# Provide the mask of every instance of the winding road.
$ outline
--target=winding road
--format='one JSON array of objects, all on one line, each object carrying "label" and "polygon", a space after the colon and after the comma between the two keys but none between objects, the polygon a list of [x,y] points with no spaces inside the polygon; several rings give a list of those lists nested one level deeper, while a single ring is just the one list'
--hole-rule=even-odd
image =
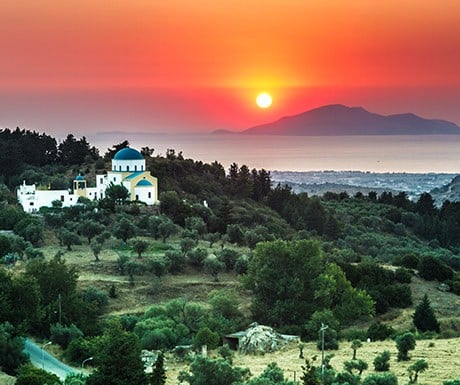
[{"label": "winding road", "polygon": [[29,339],[26,339],[24,351],[30,356],[30,360],[33,365],[37,367],[45,370],[51,373],[55,374],[61,379],[65,379],[66,375],[73,372],[82,372],[79,370],[69,366],[58,360],[47,352],[46,350],[39,346]]}]

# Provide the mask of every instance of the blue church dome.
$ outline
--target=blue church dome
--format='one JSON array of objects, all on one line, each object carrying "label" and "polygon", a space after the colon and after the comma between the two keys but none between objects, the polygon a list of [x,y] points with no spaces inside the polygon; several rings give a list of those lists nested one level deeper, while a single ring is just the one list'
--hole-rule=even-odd
[{"label": "blue church dome", "polygon": [[76,176],[75,180],[82,181],[86,179],[80,174],[77,176]]},{"label": "blue church dome", "polygon": [[138,151],[134,149],[127,147],[118,151],[115,155],[113,159],[116,160],[142,160],[144,159],[141,153]]},{"label": "blue church dome", "polygon": [[152,186],[152,183],[150,181],[146,180],[142,180],[138,182],[136,186],[142,187],[143,186]]}]

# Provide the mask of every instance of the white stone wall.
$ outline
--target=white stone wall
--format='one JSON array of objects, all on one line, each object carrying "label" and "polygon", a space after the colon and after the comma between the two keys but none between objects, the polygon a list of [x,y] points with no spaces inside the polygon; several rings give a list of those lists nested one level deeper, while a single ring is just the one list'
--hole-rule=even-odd
[{"label": "white stone wall", "polygon": [[121,172],[136,172],[145,171],[145,161],[144,159],[132,160],[114,160],[116,159],[112,160],[112,171]]},{"label": "white stone wall", "polygon": [[18,187],[17,194],[18,200],[25,212],[32,213],[38,211],[42,207],[51,207],[53,201],[58,200],[62,202],[63,207],[69,207],[75,205],[78,201],[79,196],[75,194],[71,194],[68,190],[37,190],[35,185],[24,185],[24,184]]},{"label": "white stone wall", "polygon": [[132,198],[136,199],[145,203],[148,205],[151,205],[157,203],[155,200],[155,195],[156,197],[155,191],[153,186],[142,186],[140,187],[135,187],[134,191],[135,195],[136,196]]}]

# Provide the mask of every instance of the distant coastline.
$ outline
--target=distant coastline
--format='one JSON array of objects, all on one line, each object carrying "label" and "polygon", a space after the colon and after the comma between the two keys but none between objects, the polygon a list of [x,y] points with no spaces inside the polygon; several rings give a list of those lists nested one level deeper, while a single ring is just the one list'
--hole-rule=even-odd
[{"label": "distant coastline", "polygon": [[113,145],[128,139],[132,147],[139,148],[147,146],[154,150],[153,156],[160,154],[166,155],[166,149],[175,149],[176,153],[182,151],[184,157],[210,163],[217,161],[223,165],[226,170],[234,161],[240,165],[245,164],[251,168],[286,171],[334,170],[339,171],[348,170],[376,172],[435,173],[450,173],[455,174],[460,172],[460,135],[456,135],[354,136],[293,136],[222,134],[176,134],[158,135],[153,133],[138,135],[127,133],[120,133],[116,135],[88,135],[87,139],[103,153]]}]

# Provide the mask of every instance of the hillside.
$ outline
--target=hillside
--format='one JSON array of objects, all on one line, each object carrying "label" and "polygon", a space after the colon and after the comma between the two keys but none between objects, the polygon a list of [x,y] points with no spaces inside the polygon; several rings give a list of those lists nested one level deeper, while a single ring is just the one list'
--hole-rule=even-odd
[{"label": "hillside", "polygon": [[452,202],[456,202],[460,201],[460,176],[455,176],[451,182],[441,187],[431,190],[430,193],[439,205],[444,201],[448,200]]},{"label": "hillside", "polygon": [[[186,273],[178,275],[169,275],[162,278],[158,286],[152,286],[152,274],[144,274],[136,277],[134,286],[130,285],[128,277],[119,275],[116,269],[118,254],[108,251],[101,255],[101,263],[94,263],[94,258],[87,245],[75,246],[74,251],[65,254],[66,260],[80,271],[80,285],[84,287],[93,286],[107,291],[112,283],[117,285],[119,298],[110,300],[109,314],[114,316],[125,314],[143,314],[152,304],[182,297],[192,301],[207,302],[208,294],[217,289],[236,289],[240,294],[240,308],[246,310],[249,305],[250,298],[240,286],[240,282],[234,274],[223,274],[217,284],[207,273],[190,270]],[[358,351],[357,357],[363,359],[369,364],[369,369],[364,372],[364,376],[374,372],[372,362],[376,355],[387,349],[391,352],[390,370],[397,375],[400,385],[407,382],[407,367],[419,359],[425,359],[429,364],[429,369],[419,377],[422,384],[429,385],[437,385],[448,379],[460,378],[460,368],[456,364],[460,359],[460,338],[451,339],[434,339],[418,340],[415,350],[411,352],[411,361],[401,362],[396,361],[397,349],[393,340],[365,343]],[[253,376],[259,375],[269,363],[276,362],[284,371],[287,379],[298,379],[302,371],[301,367],[306,362],[298,357],[299,352],[297,344],[291,343],[280,351],[261,355],[242,355],[235,352],[234,365],[249,368]],[[439,291],[435,282],[429,282],[414,277],[411,285],[414,303],[418,303],[427,292],[441,324],[447,325],[460,317],[460,297],[453,294]],[[412,328],[411,317],[415,306],[405,309],[394,309],[378,318],[401,332]],[[167,385],[177,384],[177,377],[180,371],[188,369],[189,363],[178,360],[171,354],[167,354]],[[352,352],[350,348],[351,342],[342,339],[338,351],[326,351],[335,355],[331,362],[335,369],[341,370],[344,362],[350,360]],[[320,352],[313,342],[305,343],[304,354],[307,359],[314,356],[320,357]],[[44,250],[51,256],[56,251],[53,246]],[[366,328],[369,324],[360,324],[356,328]],[[215,356],[217,352],[210,352],[210,356]]]},{"label": "hillside", "polygon": [[282,118],[274,122],[255,126],[243,131],[243,134],[266,135],[330,136],[353,135],[435,135],[460,134],[460,127],[454,123],[443,120],[433,119],[426,119],[410,113],[385,116],[370,112],[360,107],[351,107],[337,104],[324,106],[295,115]]}]

